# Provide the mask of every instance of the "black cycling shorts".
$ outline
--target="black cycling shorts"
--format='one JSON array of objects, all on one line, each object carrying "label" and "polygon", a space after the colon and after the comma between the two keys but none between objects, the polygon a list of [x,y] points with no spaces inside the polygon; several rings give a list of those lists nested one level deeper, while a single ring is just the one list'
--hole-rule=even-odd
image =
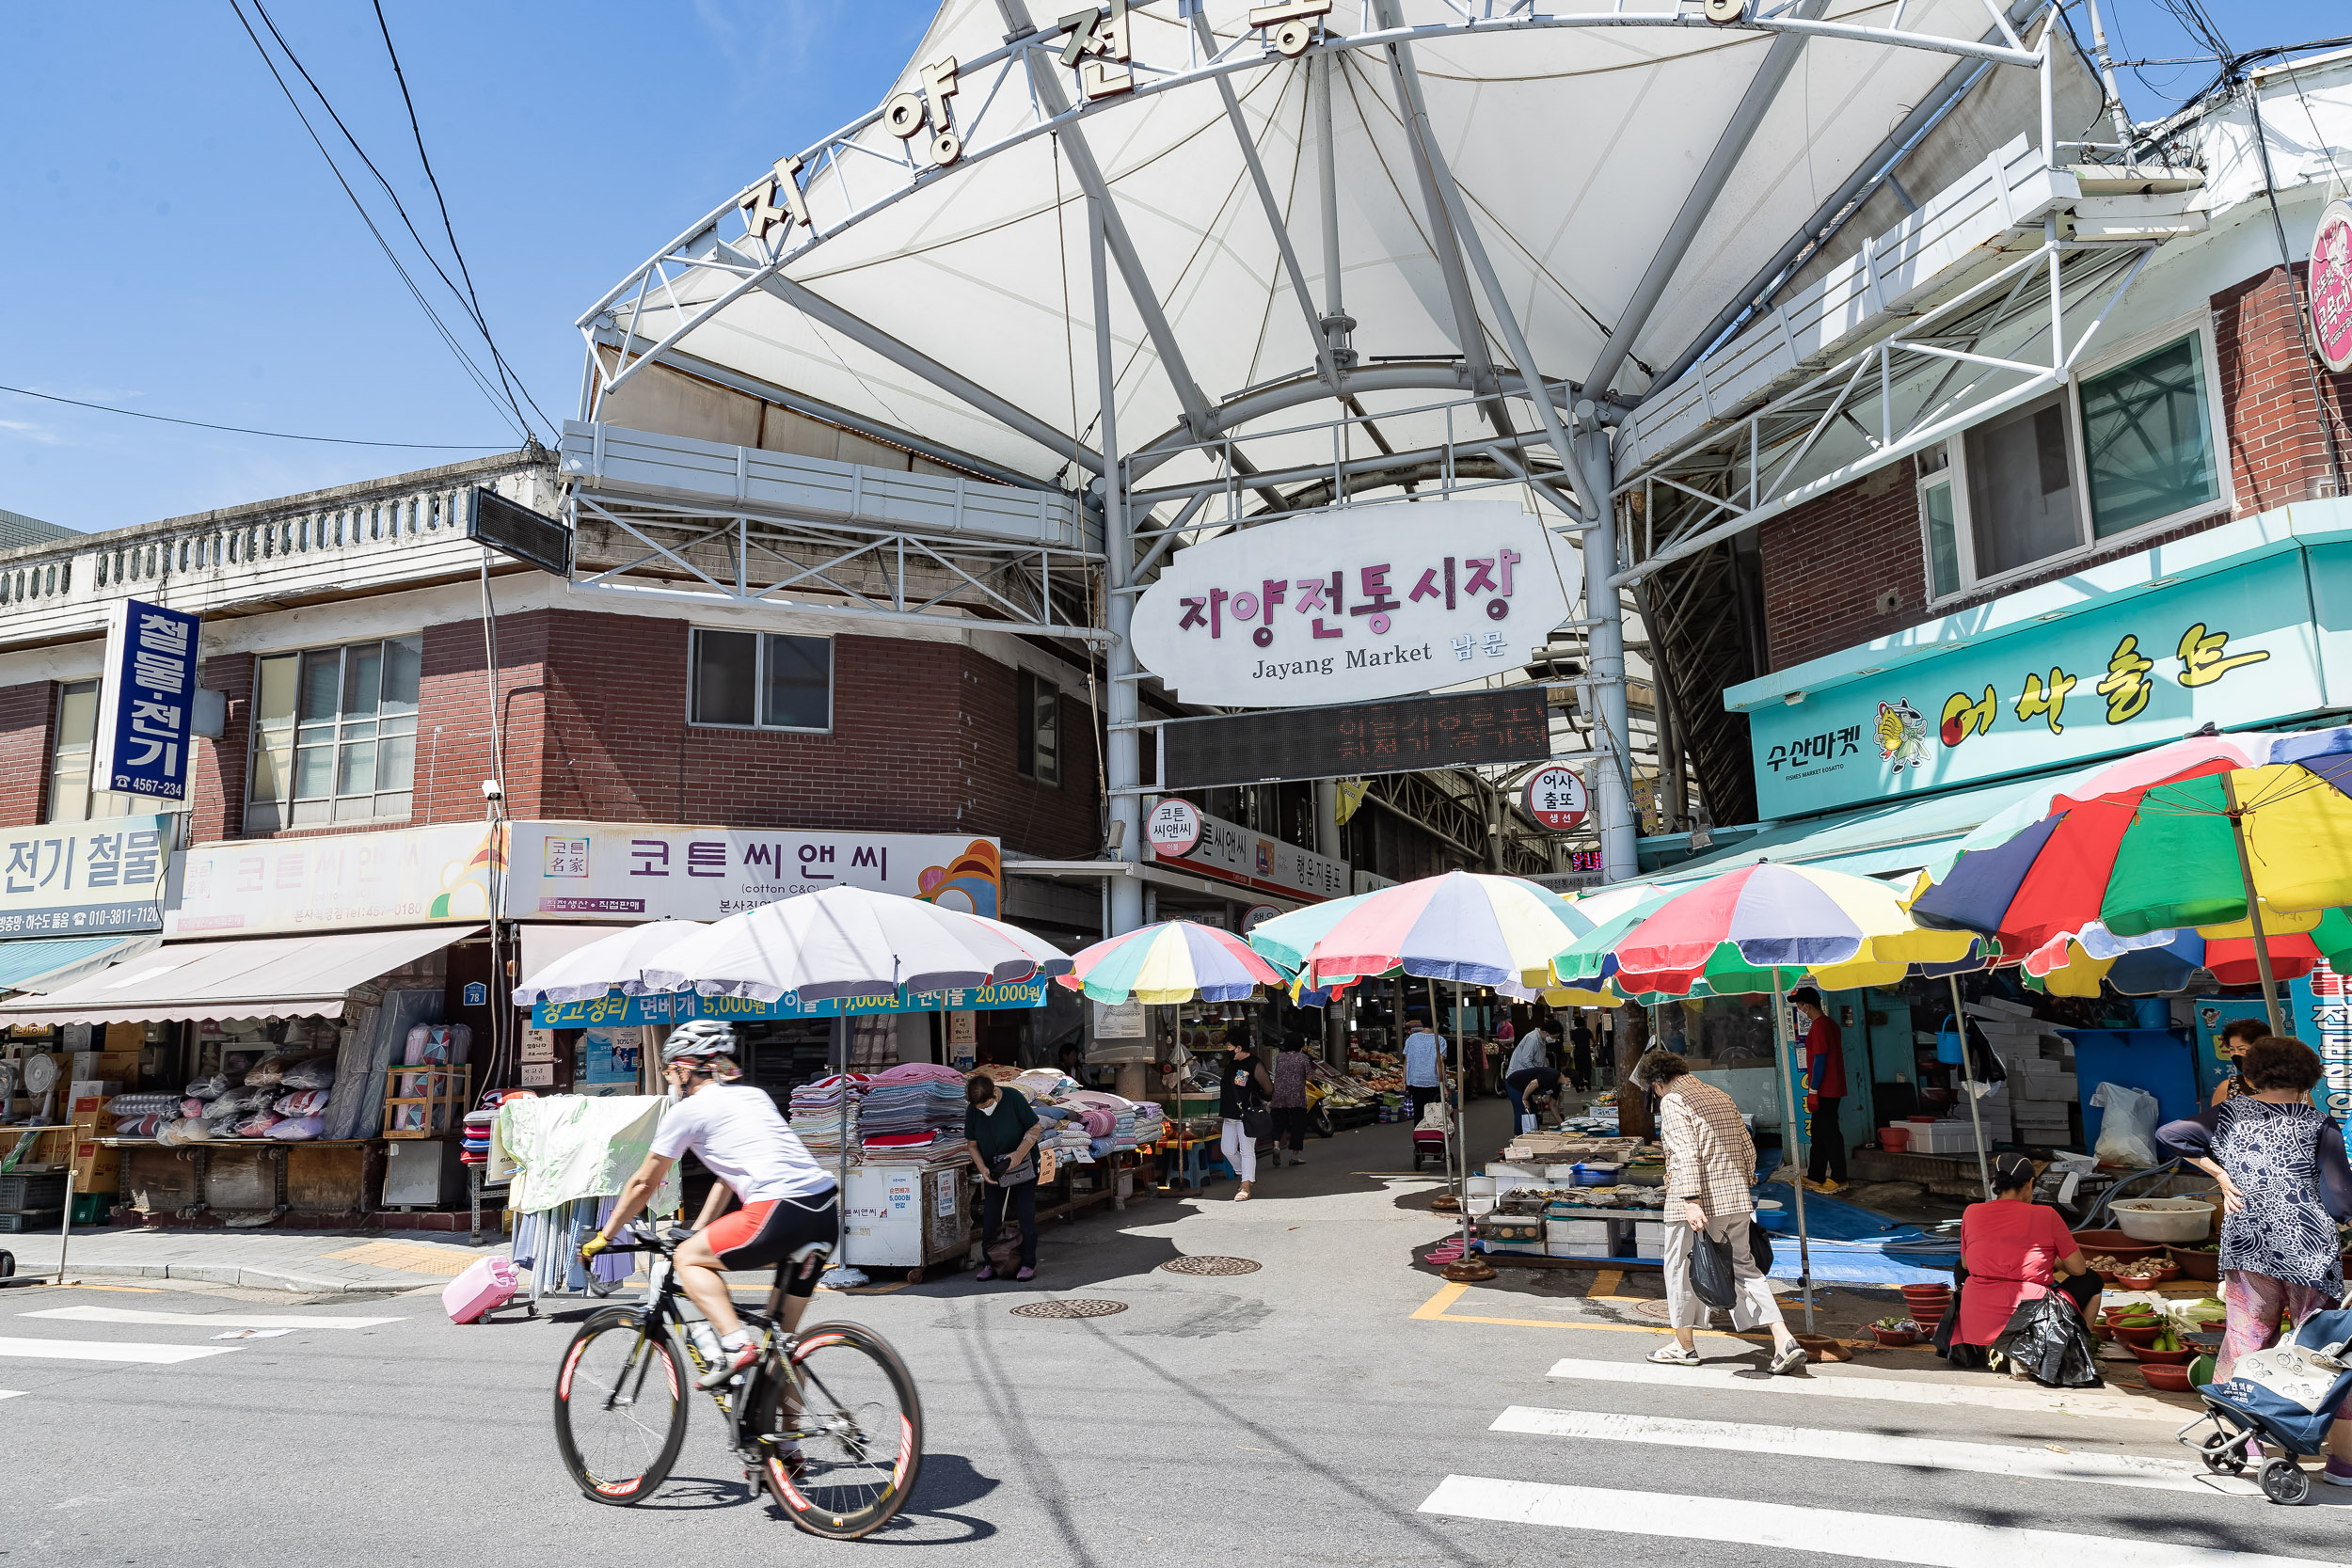
[{"label": "black cycling shorts", "polygon": [[839,1215],[837,1188],[806,1198],[785,1198],[749,1204],[715,1222],[703,1233],[724,1269],[731,1272],[784,1264],[799,1248],[820,1242],[826,1250],[813,1255],[790,1272],[785,1285],[787,1296],[805,1298],[812,1295],[830,1252],[839,1244]]}]

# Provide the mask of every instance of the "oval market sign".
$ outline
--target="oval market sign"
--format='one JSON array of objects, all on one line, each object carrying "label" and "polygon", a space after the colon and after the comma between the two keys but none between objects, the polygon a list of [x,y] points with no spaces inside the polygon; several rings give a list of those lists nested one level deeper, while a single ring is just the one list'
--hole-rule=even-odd
[{"label": "oval market sign", "polygon": [[1579,774],[1565,767],[1551,766],[1540,769],[1526,782],[1522,803],[1528,815],[1543,827],[1557,833],[1572,831],[1583,821],[1588,810],[1587,791]]},{"label": "oval market sign", "polygon": [[1132,632],[1136,658],[1186,702],[1246,707],[1308,706],[1395,697],[1462,684],[1517,669],[1570,613],[1567,562],[1554,533],[1513,500],[1436,500],[1356,507],[1229,532],[1180,551],[1136,605]]},{"label": "oval market sign", "polygon": [[2336,199],[2324,210],[2313,236],[2308,273],[2309,308],[2315,344],[2329,372],[2340,374],[2352,371],[2352,203]]},{"label": "oval market sign", "polygon": [[1180,799],[1162,800],[1152,810],[1146,821],[1146,836],[1157,855],[1163,858],[1184,857],[1199,844],[1202,834],[1202,820],[1199,812],[1189,802]]}]

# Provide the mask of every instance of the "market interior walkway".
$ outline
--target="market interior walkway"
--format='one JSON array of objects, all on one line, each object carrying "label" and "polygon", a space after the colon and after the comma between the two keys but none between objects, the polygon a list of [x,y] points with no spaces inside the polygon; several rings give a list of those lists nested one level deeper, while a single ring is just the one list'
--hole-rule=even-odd
[{"label": "market interior walkway", "polygon": [[[1924,1352],[1893,1352],[1778,1381],[1761,1373],[1758,1347],[1726,1335],[1703,1336],[1704,1369],[1654,1367],[1653,1283],[1570,1269],[1458,1290],[1417,1261],[1449,1230],[1408,1169],[1405,1127],[1387,1125],[1311,1143],[1308,1166],[1264,1171],[1256,1199],[1232,1204],[1229,1188],[1048,1228],[1036,1289],[953,1277],[820,1299],[818,1313],[872,1323],[907,1356],[926,1402],[926,1464],[909,1509],[883,1537],[849,1546],[795,1539],[720,1444],[710,1410],[698,1408],[671,1482],[635,1510],[602,1509],[579,1498],[558,1464],[548,1419],[552,1371],[578,1310],[461,1328],[447,1323],[433,1292],[328,1300],[162,1281],[0,1291],[1,1402],[14,1442],[0,1537],[30,1557],[184,1559],[185,1541],[232,1541],[240,1562],[314,1564],[330,1534],[397,1560],[460,1561],[491,1545],[507,1563],[569,1565],[582,1555],[736,1565],[952,1544],[957,1562],[1113,1568],[1168,1560],[1381,1565],[1555,1561],[1684,1568],[1844,1560],[2019,1566],[2078,1558],[2169,1568],[2257,1568],[2344,1560],[2352,1494],[2320,1486],[2314,1507],[2285,1510],[2201,1474],[2170,1434],[2189,1412],[2119,1386],[2078,1396],[1953,1372]],[[1048,1298],[1115,1302],[1111,1315],[1073,1321],[1017,1317],[1011,1308]],[[1200,1276],[1160,1267],[1178,1257],[1230,1257],[1260,1265],[1248,1273]],[[255,1497],[333,1498],[255,1524]],[[1471,1107],[1500,1138],[1502,1106]]]}]

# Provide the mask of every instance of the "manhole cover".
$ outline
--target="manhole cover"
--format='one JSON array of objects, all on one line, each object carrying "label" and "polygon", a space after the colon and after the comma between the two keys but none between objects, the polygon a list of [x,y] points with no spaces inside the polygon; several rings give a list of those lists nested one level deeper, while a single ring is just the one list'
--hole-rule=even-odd
[{"label": "manhole cover", "polygon": [[1661,1299],[1637,1303],[1631,1309],[1634,1316],[1647,1320],[1664,1322],[1670,1321],[1670,1307],[1667,1302]]},{"label": "manhole cover", "polygon": [[1257,1261],[1241,1258],[1215,1256],[1185,1256],[1168,1260],[1159,1266],[1162,1271],[1190,1275],[1216,1276],[1237,1275],[1258,1271],[1263,1265]]},{"label": "manhole cover", "polygon": [[1106,1316],[1127,1310],[1127,1303],[1104,1299],[1069,1299],[1042,1301],[1022,1305],[1011,1309],[1013,1315],[1035,1319],[1082,1319]]}]

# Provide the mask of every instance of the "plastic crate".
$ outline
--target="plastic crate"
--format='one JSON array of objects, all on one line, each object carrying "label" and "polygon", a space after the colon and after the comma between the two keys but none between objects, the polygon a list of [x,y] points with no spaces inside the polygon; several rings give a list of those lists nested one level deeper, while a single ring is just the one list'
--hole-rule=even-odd
[{"label": "plastic crate", "polygon": [[72,1224],[78,1227],[110,1224],[112,1211],[120,1201],[119,1195],[111,1192],[75,1193],[72,1201]]},{"label": "plastic crate", "polygon": [[61,1175],[0,1175],[0,1211],[56,1210],[62,1207],[65,1196],[66,1178]]},{"label": "plastic crate", "polygon": [[60,1208],[39,1212],[0,1212],[0,1233],[28,1233],[60,1228],[64,1211]]}]

